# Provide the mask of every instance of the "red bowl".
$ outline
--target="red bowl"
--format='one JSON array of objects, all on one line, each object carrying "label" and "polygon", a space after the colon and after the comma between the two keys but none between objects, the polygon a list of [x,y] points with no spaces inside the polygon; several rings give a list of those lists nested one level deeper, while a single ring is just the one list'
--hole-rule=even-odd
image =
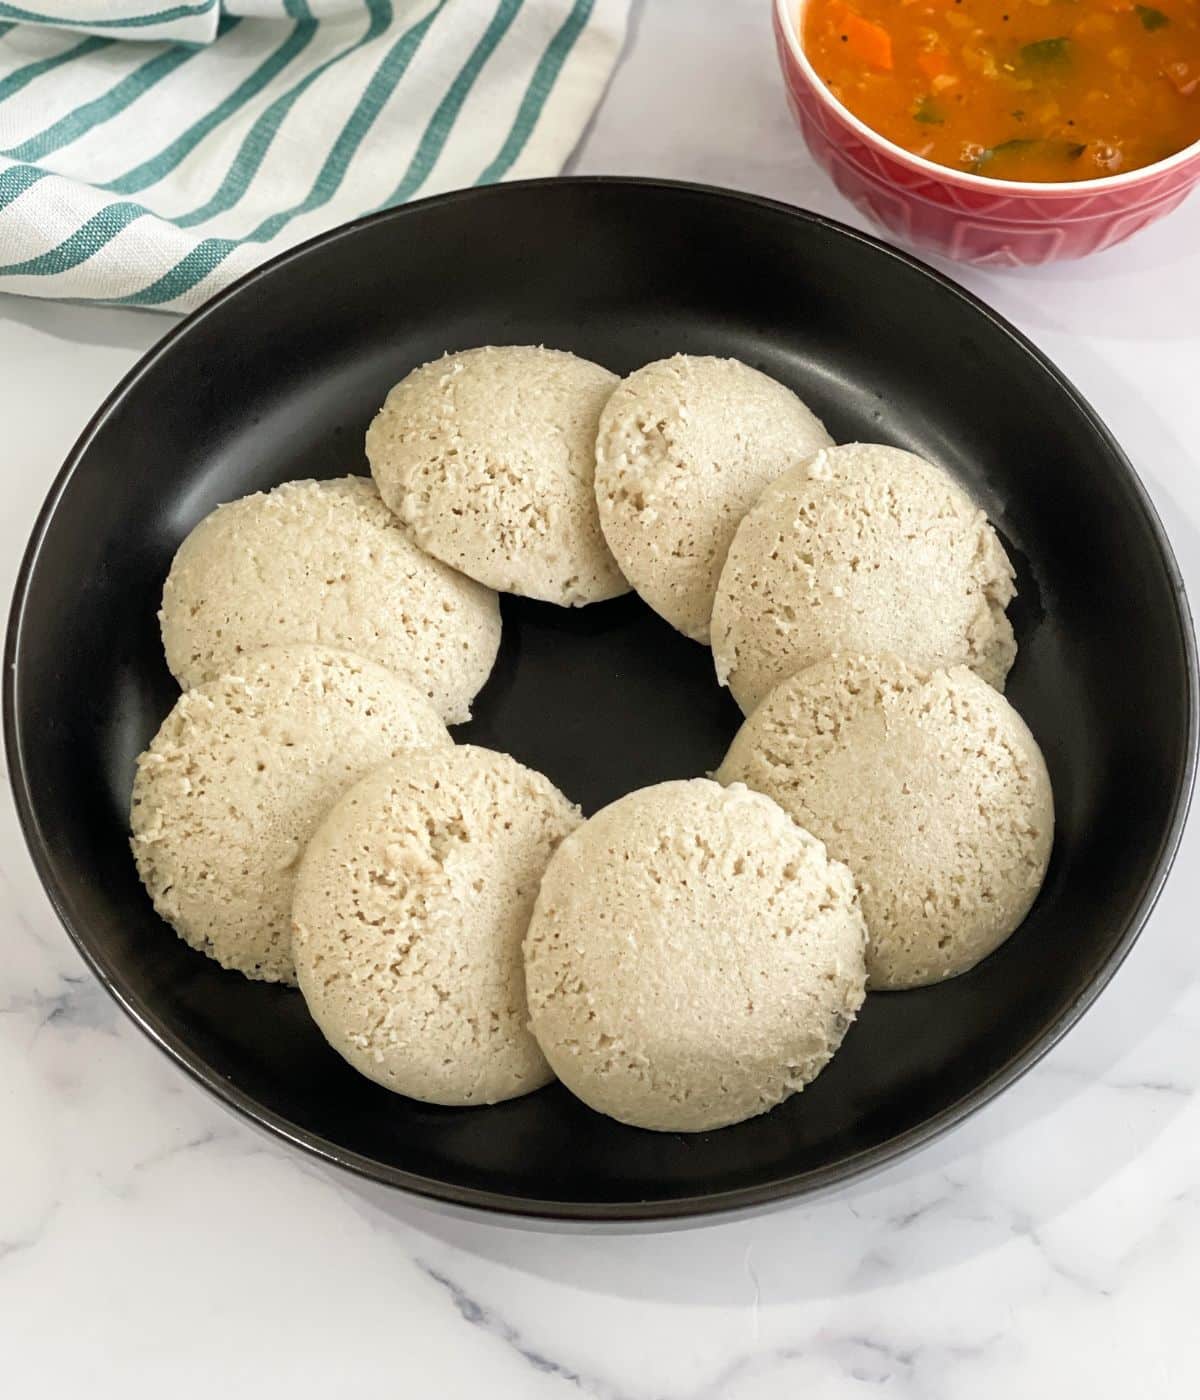
[{"label": "red bowl", "polygon": [[949,169],[907,152],[866,126],[831,95],[805,55],[799,34],[804,0],[773,0],[775,36],[790,105],[814,157],[832,176],[839,190],[865,213],[908,242],[964,262],[993,265],[1028,266],[1084,256],[1118,243],[1179,205],[1200,178],[1200,142],[1160,162],[1123,174],[1068,184],[1001,181]]}]

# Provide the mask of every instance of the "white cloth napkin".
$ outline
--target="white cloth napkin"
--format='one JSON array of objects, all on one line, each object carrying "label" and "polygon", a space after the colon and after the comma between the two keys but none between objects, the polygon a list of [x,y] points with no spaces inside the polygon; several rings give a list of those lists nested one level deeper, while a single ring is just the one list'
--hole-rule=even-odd
[{"label": "white cloth napkin", "polygon": [[191,309],[256,264],[328,228],[372,210],[463,186],[558,173],[598,102],[623,40],[630,0],[35,0],[0,2],[0,291],[177,310]]}]

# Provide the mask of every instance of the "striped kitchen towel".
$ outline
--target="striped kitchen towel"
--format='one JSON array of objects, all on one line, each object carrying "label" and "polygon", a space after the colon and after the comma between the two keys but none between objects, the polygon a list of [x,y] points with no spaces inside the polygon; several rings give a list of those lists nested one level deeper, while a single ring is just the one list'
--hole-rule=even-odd
[{"label": "striped kitchen towel", "polygon": [[630,0],[178,0],[0,0],[0,291],[183,311],[194,307],[254,265],[319,232],[367,212],[446,190],[507,179],[558,173],[595,108],[621,46]]}]

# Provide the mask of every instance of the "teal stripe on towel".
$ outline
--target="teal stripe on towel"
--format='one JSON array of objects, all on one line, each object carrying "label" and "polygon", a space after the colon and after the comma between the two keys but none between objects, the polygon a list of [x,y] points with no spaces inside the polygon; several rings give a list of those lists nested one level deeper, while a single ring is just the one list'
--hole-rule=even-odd
[{"label": "teal stripe on towel", "polygon": [[[105,93],[69,113],[36,135],[1,153],[15,160],[34,161],[69,145],[94,128],[116,118],[148,91],[202,51],[198,46],[172,45],[141,65]],[[226,31],[241,21],[230,19],[222,22]]]},{"label": "teal stripe on towel", "polygon": [[452,82],[427,125],[403,179],[381,207],[386,207],[404,202],[418,190],[432,170],[448,139],[464,103],[480,72],[505,35],[523,6],[524,0],[501,0],[499,7],[468,59]]},{"label": "teal stripe on towel", "polygon": [[37,166],[25,165],[16,165],[0,171],[0,212],[29,188],[47,176],[49,172]]},{"label": "teal stripe on towel", "polygon": [[[206,14],[213,9],[218,0],[200,0],[194,4],[178,4],[153,13],[122,18],[89,20],[87,24],[89,28],[105,28],[114,29],[148,27]],[[9,3],[0,3],[0,16],[13,20],[60,27],[78,22],[27,10]]]},{"label": "teal stripe on towel", "polygon": [[501,180],[521,154],[540,117],[545,104],[574,45],[590,19],[595,0],[575,0],[573,7],[546,49],[535,70],[510,132],[497,155],[476,180],[476,185],[492,183]]},{"label": "teal stripe on towel", "polygon": [[128,225],[145,214],[144,207],[135,203],[112,203],[84,223],[73,235],[47,252],[21,262],[0,266],[0,276],[26,275],[49,276],[69,270],[88,260]]},{"label": "teal stripe on towel", "polygon": [[231,208],[240,200],[250,186],[288,113],[310,85],[331,68],[372,42],[385,32],[393,17],[390,0],[366,0],[370,17],[367,30],[356,40],[315,68],[272,102],[256,121],[244,138],[226,175],[214,195],[201,206],[172,220],[181,228],[191,227]]},{"label": "teal stripe on towel", "polygon": [[168,175],[215,129],[233,116],[265,88],[310,45],[319,30],[304,0],[288,0],[288,9],[297,16],[298,22],[288,37],[226,98],[157,154],[97,188],[121,194],[136,193],[157,183]]},{"label": "teal stripe on towel", "polygon": [[212,273],[230,253],[246,242],[263,242],[273,237],[295,218],[327,203],[341,185],[346,169],[377,117],[403,77],[427,32],[450,0],[440,0],[435,9],[398,39],[383,59],[351,115],[340,132],[305,200],[264,220],[244,239],[208,238],[165,274],[137,293],[121,298],[122,305],[158,305],[181,297]]},{"label": "teal stripe on towel", "polygon": [[0,83],[0,102],[12,96],[37,78],[66,64],[115,44],[115,40],[92,36],[83,40],[70,48],[53,56],[28,63],[8,74]]}]

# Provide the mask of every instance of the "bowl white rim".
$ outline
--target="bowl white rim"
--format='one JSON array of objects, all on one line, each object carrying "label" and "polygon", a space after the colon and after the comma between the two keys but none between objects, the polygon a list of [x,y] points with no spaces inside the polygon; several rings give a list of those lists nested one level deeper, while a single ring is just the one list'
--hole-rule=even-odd
[{"label": "bowl white rim", "polygon": [[799,19],[809,0],[774,0],[776,16],[794,59],[812,88],[828,108],[849,125],[868,143],[880,145],[893,157],[917,172],[966,188],[1021,195],[1035,195],[1039,193],[1074,194],[1122,189],[1156,177],[1186,163],[1200,152],[1200,140],[1159,161],[1121,174],[1067,182],[1042,182],[1001,180],[962,171],[930,161],[901,147],[865,123],[831,94],[808,58],[800,36]]}]

